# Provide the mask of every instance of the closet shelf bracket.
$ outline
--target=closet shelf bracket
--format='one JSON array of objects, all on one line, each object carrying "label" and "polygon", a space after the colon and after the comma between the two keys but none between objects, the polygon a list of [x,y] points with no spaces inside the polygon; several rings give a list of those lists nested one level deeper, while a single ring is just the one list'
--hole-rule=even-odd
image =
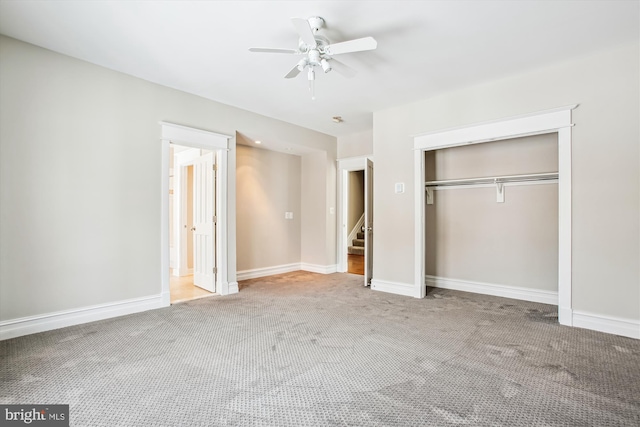
[{"label": "closet shelf bracket", "polygon": [[497,193],[496,198],[496,202],[500,203],[504,203],[505,198],[504,197],[504,183],[496,180],[495,185],[496,183],[496,189]]},{"label": "closet shelf bracket", "polygon": [[426,187],[426,204],[429,205],[433,205],[433,188],[431,187]]}]

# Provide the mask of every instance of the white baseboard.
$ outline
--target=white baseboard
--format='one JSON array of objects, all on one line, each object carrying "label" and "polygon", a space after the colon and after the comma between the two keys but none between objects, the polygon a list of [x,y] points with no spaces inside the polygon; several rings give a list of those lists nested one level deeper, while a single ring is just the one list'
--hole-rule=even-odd
[{"label": "white baseboard", "polygon": [[559,324],[566,326],[573,326],[573,315],[572,311],[570,307],[566,307],[558,306],[558,320]]},{"label": "white baseboard", "polygon": [[256,278],[291,272],[301,270],[301,263],[293,263],[289,264],[269,267],[261,268],[239,271],[237,273],[237,280],[239,281]]},{"label": "white baseboard", "polygon": [[558,305],[558,296],[557,292],[540,290],[488,283],[466,281],[464,280],[452,279],[428,275],[425,277],[427,286],[490,295],[541,303],[554,305]]},{"label": "white baseboard", "polygon": [[305,263],[293,263],[289,264],[269,267],[254,269],[239,271],[237,273],[237,280],[240,281],[256,278],[269,276],[278,274],[282,274],[295,271],[307,271],[322,274],[331,274],[337,272],[337,265],[320,265]]},{"label": "white baseboard", "polygon": [[578,311],[573,310],[573,326],[622,336],[638,339],[640,339],[640,321],[632,319],[620,318]]},{"label": "white baseboard", "polygon": [[371,282],[371,289],[373,290],[391,293],[406,296],[417,298],[421,298],[420,291],[420,287],[413,284],[406,283],[392,282],[380,280],[372,279]]},{"label": "white baseboard", "polygon": [[169,306],[164,301],[163,295],[159,294],[152,296],[132,299],[111,303],[97,305],[51,313],[8,320],[0,322],[0,340],[4,340],[17,337],[66,327],[135,313]]},{"label": "white baseboard", "polygon": [[239,286],[237,281],[235,282],[229,282],[228,287],[228,294],[226,295],[234,294],[239,292]]},{"label": "white baseboard", "polygon": [[331,274],[337,272],[337,264],[329,265],[320,265],[305,263],[301,263],[299,269],[305,271],[317,273],[322,274]]},{"label": "white baseboard", "polygon": [[174,268],[173,270],[172,268],[172,275],[175,277],[181,277],[191,275],[195,274],[194,273],[194,269],[192,268],[182,269],[178,268]]}]

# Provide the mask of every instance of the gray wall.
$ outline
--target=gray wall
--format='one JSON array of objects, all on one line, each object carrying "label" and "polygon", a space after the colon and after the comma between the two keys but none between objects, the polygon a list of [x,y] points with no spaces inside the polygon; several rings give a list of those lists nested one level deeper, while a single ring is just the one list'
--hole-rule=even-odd
[{"label": "gray wall", "polygon": [[[414,283],[414,170],[413,135],[549,109],[576,103],[581,104],[573,113],[572,190],[573,308],[584,312],[629,319],[640,320],[640,152],[639,45],[634,43],[521,74],[443,94],[426,100],[374,113],[374,149],[376,160],[376,171],[374,209],[374,279],[410,284]],[[405,194],[393,194],[395,182],[405,182]]]},{"label": "gray wall", "polygon": [[[283,265],[301,262],[301,157],[240,145],[242,136],[238,136],[237,157],[237,185],[236,202],[237,224],[237,267],[238,271]],[[293,212],[293,220],[285,219],[285,212]]]},{"label": "gray wall", "polygon": [[[326,184],[336,176],[327,176],[336,157],[336,138],[145,81],[2,36],[0,43],[0,321],[160,294],[160,262],[161,132],[158,121],[162,120],[231,135],[239,132],[316,150],[323,155],[309,160],[314,180],[321,182],[319,192],[307,194],[302,202],[301,210],[319,200],[324,207],[335,198],[335,188]],[[336,217],[323,210],[302,222],[302,233],[322,229],[312,243],[320,245],[320,251],[300,249],[312,264],[335,264],[335,230],[328,230],[327,223]],[[236,267],[235,180],[236,148],[229,151],[229,260],[230,280],[234,280]],[[309,172],[302,170],[303,182]]]},{"label": "gray wall", "polygon": [[[434,205],[426,205],[426,274],[440,277],[550,291],[557,291],[558,275],[558,184],[543,184],[505,187],[505,203],[496,203],[496,186],[489,188],[454,188],[434,191]],[[426,181],[550,172],[558,172],[557,133],[493,142],[425,152]]]}]

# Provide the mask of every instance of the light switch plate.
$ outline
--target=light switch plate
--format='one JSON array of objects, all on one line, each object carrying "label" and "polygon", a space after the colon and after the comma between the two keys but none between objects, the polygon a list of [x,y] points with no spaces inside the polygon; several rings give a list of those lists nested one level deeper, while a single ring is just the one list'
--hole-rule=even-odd
[{"label": "light switch plate", "polygon": [[395,193],[400,194],[400,193],[404,193],[404,183],[395,183]]}]

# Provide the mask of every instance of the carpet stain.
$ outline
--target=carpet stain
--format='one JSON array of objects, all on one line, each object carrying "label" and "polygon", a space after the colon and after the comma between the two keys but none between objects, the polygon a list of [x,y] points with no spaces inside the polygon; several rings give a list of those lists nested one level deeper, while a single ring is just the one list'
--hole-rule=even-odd
[{"label": "carpet stain", "polygon": [[631,354],[634,353],[630,350],[626,348],[620,346],[614,345],[613,347],[619,352],[626,354]]},{"label": "carpet stain", "polygon": [[539,322],[551,324],[558,324],[558,317],[557,312],[549,312],[543,311],[536,309],[527,309],[526,315],[528,319],[535,322]]},{"label": "carpet stain", "polygon": [[511,382],[506,382],[501,388],[500,390],[500,394],[506,398],[512,398],[518,395],[522,390],[522,385],[517,383]]},{"label": "carpet stain", "polygon": [[475,414],[465,416],[452,412],[442,408],[433,408],[432,411],[441,417],[449,423],[456,425],[478,425],[480,421],[480,417]]}]

